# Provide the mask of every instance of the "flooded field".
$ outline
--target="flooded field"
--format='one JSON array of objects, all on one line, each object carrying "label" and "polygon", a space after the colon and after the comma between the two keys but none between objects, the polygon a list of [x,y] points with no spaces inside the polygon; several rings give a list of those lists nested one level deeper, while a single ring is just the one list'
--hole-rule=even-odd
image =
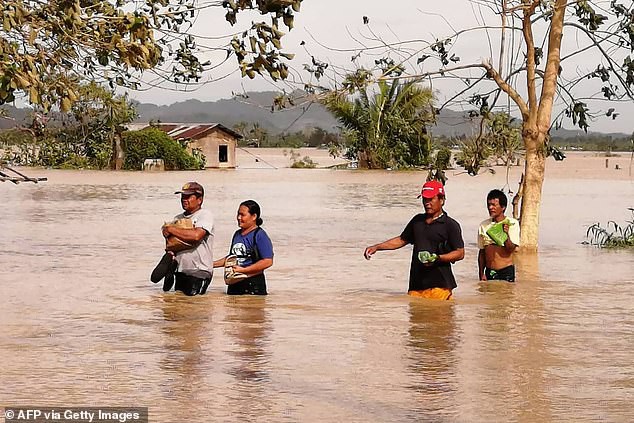
[{"label": "flooded field", "polygon": [[[628,160],[622,157],[620,172],[598,158],[584,162],[549,163],[549,175],[545,183],[539,255],[518,258],[518,283],[479,283],[477,275],[476,225],[486,217],[485,193],[506,184],[504,171],[475,177],[448,172],[446,211],[461,223],[466,245],[466,259],[453,266],[459,284],[452,301],[440,303],[406,296],[410,249],[377,253],[369,263],[363,257],[364,247],[399,234],[409,219],[422,208],[417,197],[425,172],[304,170],[241,167],[236,170],[158,173],[28,170],[34,176],[47,176],[48,182],[37,184],[0,184],[0,200],[4,204],[0,243],[0,354],[0,405],[81,406],[149,406],[150,422],[280,421],[499,422],[598,421],[625,422],[634,421],[634,251],[608,251],[582,245],[588,225],[612,219],[624,224],[634,206],[634,181],[628,174]],[[198,180],[206,189],[205,205],[216,217],[215,257],[227,253],[239,202],[251,198],[261,203],[265,228],[274,242],[275,264],[267,273],[270,296],[263,298],[226,296],[221,272],[216,273],[208,295],[192,298],[163,291],[149,281],[149,274],[163,252],[160,225],[181,210],[174,191],[188,180]],[[509,188],[516,189],[519,169],[511,171]]]}]

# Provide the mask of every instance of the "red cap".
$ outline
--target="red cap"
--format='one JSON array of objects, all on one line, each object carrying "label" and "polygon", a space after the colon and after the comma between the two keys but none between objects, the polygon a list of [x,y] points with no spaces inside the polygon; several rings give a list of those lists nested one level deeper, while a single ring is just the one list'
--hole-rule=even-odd
[{"label": "red cap", "polygon": [[425,183],[422,188],[421,193],[418,197],[419,199],[422,195],[423,198],[432,198],[438,195],[445,196],[445,192],[443,184],[440,181],[434,180]]}]

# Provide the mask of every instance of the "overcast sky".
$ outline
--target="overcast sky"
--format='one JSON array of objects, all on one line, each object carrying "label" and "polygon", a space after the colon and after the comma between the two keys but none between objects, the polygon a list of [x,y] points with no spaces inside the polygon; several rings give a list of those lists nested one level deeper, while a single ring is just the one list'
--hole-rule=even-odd
[{"label": "overcast sky", "polygon": [[[354,67],[351,58],[363,45],[372,46],[379,43],[370,39],[376,36],[389,43],[410,40],[433,41],[465,28],[474,27],[483,22],[489,25],[499,25],[499,19],[493,16],[487,9],[479,8],[468,0],[444,0],[439,2],[414,0],[386,1],[351,0],[303,0],[301,11],[295,18],[295,28],[283,38],[283,51],[298,54],[289,65],[300,73],[305,82],[308,74],[301,71],[304,63],[310,63],[310,54],[335,66],[350,69]],[[141,92],[132,92],[131,97],[140,101],[161,104],[168,104],[193,98],[206,101],[228,98],[235,92],[292,89],[294,85],[274,84],[262,79],[251,80],[241,78],[233,56],[229,63],[207,76],[206,81],[213,80],[192,92],[183,92],[154,88]],[[489,31],[488,35],[484,32],[463,34],[453,48],[461,60],[459,64],[478,63],[491,57],[497,58],[495,37],[497,33]],[[192,33],[209,37],[218,37],[246,29],[252,21],[262,20],[258,15],[239,15],[238,25],[232,29],[225,20],[222,8],[212,8],[199,16]],[[602,119],[591,123],[591,130],[633,133],[634,127],[629,117],[634,113],[633,103],[610,105],[605,103],[602,108],[615,107],[620,114],[616,120]],[[435,82],[433,87],[440,101],[465,87],[454,82]],[[581,73],[588,62],[594,68],[600,58],[586,55],[575,58],[577,71]],[[577,37],[564,37],[565,46],[570,50],[584,42]],[[200,45],[217,46],[223,42],[210,40],[199,40]],[[368,54],[359,59],[360,63],[372,64],[375,58]],[[224,56],[224,52],[207,54],[207,58],[217,61]],[[417,55],[408,63],[415,68]],[[471,76],[481,75],[481,70],[473,70]],[[363,23],[364,15],[370,20],[368,26]],[[305,46],[300,46],[301,41],[305,41]]]}]

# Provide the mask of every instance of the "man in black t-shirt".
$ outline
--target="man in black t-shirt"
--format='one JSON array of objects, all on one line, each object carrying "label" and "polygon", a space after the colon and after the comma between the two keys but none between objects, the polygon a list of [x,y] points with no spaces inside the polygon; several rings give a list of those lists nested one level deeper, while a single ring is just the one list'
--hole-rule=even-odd
[{"label": "man in black t-shirt", "polygon": [[464,243],[459,223],[447,215],[442,208],[445,203],[445,189],[440,181],[428,181],[423,185],[420,196],[426,213],[414,216],[400,235],[378,244],[367,247],[364,253],[365,258],[369,260],[375,252],[383,250],[394,250],[413,243],[413,250],[410,270],[408,294],[413,296],[436,299],[446,300],[451,298],[453,289],[457,286],[451,268],[451,264],[464,258]]}]

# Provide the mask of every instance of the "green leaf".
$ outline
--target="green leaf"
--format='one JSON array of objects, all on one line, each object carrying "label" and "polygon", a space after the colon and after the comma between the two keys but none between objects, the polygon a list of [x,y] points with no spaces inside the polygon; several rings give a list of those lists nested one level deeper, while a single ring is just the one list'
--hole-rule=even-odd
[{"label": "green leaf", "polygon": [[103,66],[107,66],[109,61],[107,53],[101,53],[103,54],[98,54],[98,57],[97,57],[99,64]]}]

